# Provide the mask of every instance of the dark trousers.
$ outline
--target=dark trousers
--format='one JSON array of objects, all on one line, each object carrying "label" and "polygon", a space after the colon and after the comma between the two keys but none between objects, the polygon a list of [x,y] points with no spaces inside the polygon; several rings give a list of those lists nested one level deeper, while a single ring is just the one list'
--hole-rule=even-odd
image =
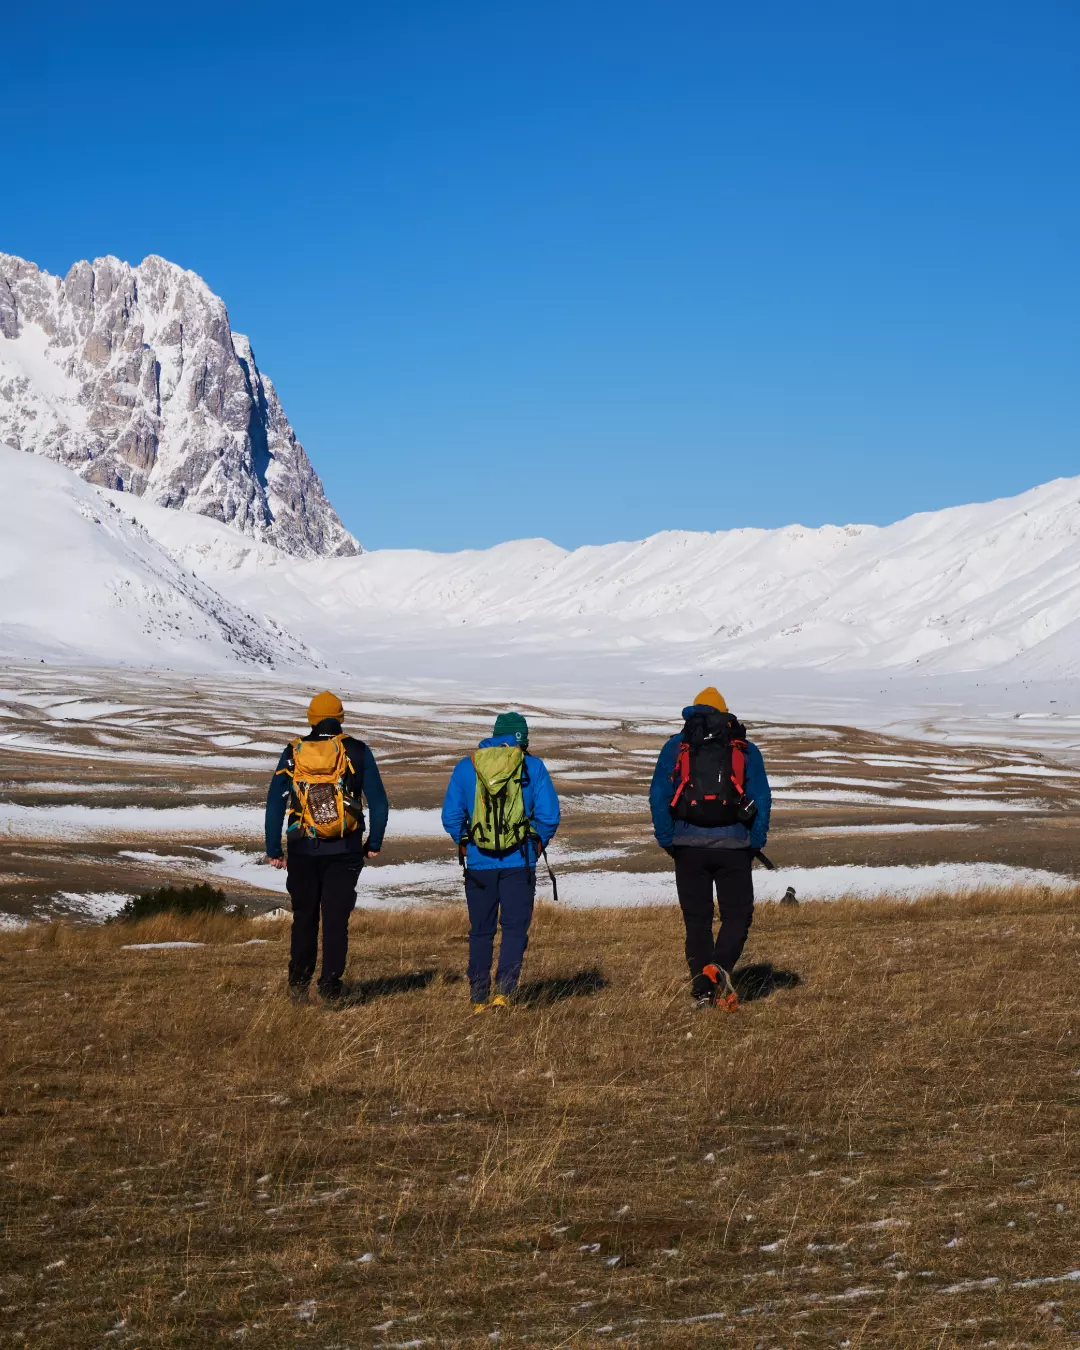
[{"label": "dark trousers", "polygon": [[309,984],[316,967],[320,918],[323,926],[323,961],[319,987],[331,988],[339,983],[345,969],[348,946],[348,921],[356,902],[356,886],[364,861],[358,856],[341,854],[324,856],[302,853],[289,853],[287,888],[292,902],[293,916],[289,970],[289,983],[295,985]]},{"label": "dark trousers", "polygon": [[[753,918],[752,856],[749,848],[729,849],[679,845],[674,851],[677,891],[686,929],[686,957],[691,976],[697,978],[706,964],[714,963],[730,973],[742,953]],[[720,928],[714,943],[713,930],[714,908],[714,889],[720,917]]]},{"label": "dark trousers", "polygon": [[535,871],[523,866],[513,868],[471,869],[466,872],[465,885],[470,924],[468,977],[473,1002],[483,1002],[489,995],[496,928],[501,927],[502,932],[496,978],[497,993],[509,994],[516,990],[527,945],[535,895]]}]

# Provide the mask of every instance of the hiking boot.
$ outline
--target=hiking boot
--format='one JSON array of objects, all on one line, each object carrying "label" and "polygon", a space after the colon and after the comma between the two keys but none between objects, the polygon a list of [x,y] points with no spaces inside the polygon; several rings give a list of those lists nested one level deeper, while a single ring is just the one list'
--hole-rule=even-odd
[{"label": "hiking boot", "polygon": [[345,986],[340,979],[329,981],[320,981],[318,987],[318,993],[325,1003],[333,1005],[341,1004],[345,998],[346,994]]},{"label": "hiking boot", "polygon": [[712,981],[714,986],[714,1000],[716,1009],[723,1012],[736,1012],[739,1007],[739,1001],[729,973],[721,967],[711,964],[704,967],[702,974]]},{"label": "hiking boot", "polygon": [[690,992],[693,1003],[693,1011],[699,1011],[710,1009],[714,1002],[716,990],[716,981],[703,972],[693,979]]},{"label": "hiking boot", "polygon": [[504,1009],[509,1009],[511,1005],[510,995],[499,993],[492,998],[489,1006],[493,1008]]},{"label": "hiking boot", "polygon": [[310,981],[300,982],[292,982],[290,981],[288,985],[288,996],[291,1002],[295,1004],[307,1004],[309,997],[310,985]]}]

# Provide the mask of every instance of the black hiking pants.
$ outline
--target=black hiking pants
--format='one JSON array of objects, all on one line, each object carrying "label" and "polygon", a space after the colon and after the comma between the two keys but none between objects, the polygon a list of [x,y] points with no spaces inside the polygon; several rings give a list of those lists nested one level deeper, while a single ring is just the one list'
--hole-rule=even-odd
[{"label": "black hiking pants", "polygon": [[364,860],[356,854],[336,854],[327,856],[290,852],[288,859],[287,888],[292,901],[293,917],[288,978],[291,986],[308,985],[314,973],[317,960],[320,916],[323,929],[323,960],[319,988],[333,991],[339,984],[345,969],[348,946],[348,922],[356,901],[356,886]]},{"label": "black hiking pants", "polygon": [[[742,953],[753,918],[752,850],[748,848],[716,848],[687,845],[673,848],[677,890],[686,930],[686,957],[692,979],[699,976],[704,966],[711,963],[731,972]],[[713,941],[714,891],[720,918],[720,930]]]}]

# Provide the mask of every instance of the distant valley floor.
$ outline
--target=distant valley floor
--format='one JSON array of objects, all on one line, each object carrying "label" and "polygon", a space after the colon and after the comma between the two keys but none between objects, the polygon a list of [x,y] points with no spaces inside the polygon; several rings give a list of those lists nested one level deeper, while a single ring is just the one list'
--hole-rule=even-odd
[{"label": "distant valley floor", "polygon": [[[211,878],[256,910],[280,905],[283,877],[262,864],[261,823],[266,786],[282,744],[303,730],[309,688],[269,679],[46,667],[27,664],[0,672],[0,924],[52,917],[99,921],[141,888]],[[1080,767],[1065,735],[1047,736],[1054,719],[986,723],[985,744],[978,743],[978,718],[955,717],[960,731],[912,736],[793,720],[779,698],[778,720],[748,719],[750,735],[764,751],[776,799],[769,852],[781,870],[756,873],[759,896],[775,900],[791,884],[803,898],[948,893],[1017,882],[1053,885],[1079,877]],[[550,708],[527,707],[535,751],[547,761],[562,799],[564,820],[552,858],[560,875],[560,899],[572,906],[666,903],[674,900],[670,863],[652,841],[646,796],[658,746],[679,726],[677,707],[670,717]],[[349,729],[372,744],[394,805],[386,849],[361,879],[360,904],[376,907],[457,900],[461,886],[452,848],[439,827],[438,808],[452,765],[487,732],[499,705],[413,697],[407,701],[336,685],[346,701]]]}]

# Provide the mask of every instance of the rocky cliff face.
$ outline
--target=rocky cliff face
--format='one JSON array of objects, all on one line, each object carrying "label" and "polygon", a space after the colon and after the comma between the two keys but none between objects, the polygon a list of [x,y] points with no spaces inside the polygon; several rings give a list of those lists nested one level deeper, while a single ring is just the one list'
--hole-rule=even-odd
[{"label": "rocky cliff face", "polygon": [[92,483],[141,495],[162,505],[207,515],[299,557],[352,555],[360,551],[324,495],[322,484],[291,428],[271,383],[257,368],[249,341],[231,331],[225,305],[197,275],[153,255],[134,267],[111,257],[76,263],[63,279],[19,258],[0,253],[0,441],[62,462]]}]

